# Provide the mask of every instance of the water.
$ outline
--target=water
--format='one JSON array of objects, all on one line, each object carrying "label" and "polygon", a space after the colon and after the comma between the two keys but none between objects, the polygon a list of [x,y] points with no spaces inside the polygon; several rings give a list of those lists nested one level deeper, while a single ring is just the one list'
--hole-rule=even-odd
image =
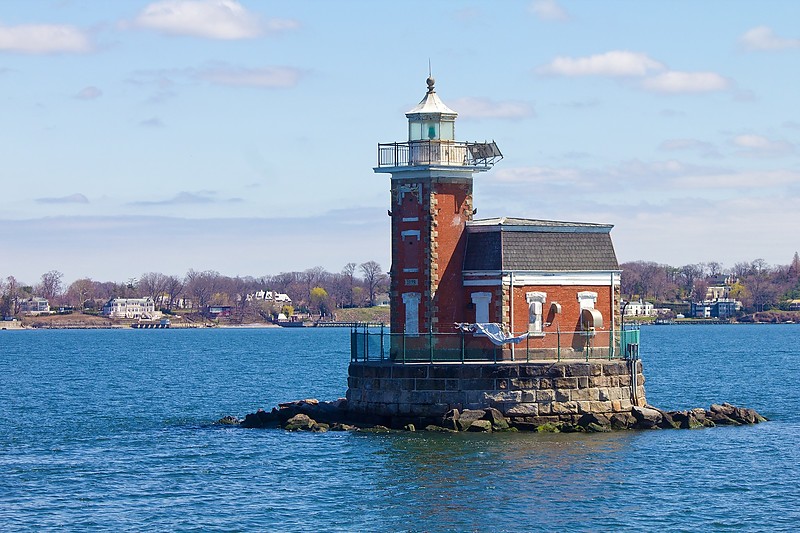
[{"label": "water", "polygon": [[621,530],[795,530],[800,522],[800,490],[797,480],[800,461],[800,325],[762,326],[678,326],[645,328],[642,335],[648,402],[667,409],[697,407],[723,401],[753,407],[773,420],[751,427],[568,435],[524,434],[335,433],[315,434],[222,427],[211,423],[226,414],[242,415],[283,401],[311,397],[330,400],[344,395],[349,349],[346,329],[0,331],[0,528],[5,531],[53,529],[108,530],[432,531]]}]

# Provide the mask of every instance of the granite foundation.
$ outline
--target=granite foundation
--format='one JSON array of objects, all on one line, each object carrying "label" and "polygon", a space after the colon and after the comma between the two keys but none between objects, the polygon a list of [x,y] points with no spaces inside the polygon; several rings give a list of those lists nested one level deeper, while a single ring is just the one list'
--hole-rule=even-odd
[{"label": "granite foundation", "polygon": [[429,363],[404,364],[371,362],[351,362],[348,374],[347,408],[353,415],[388,420],[440,421],[451,410],[474,410],[495,408],[514,424],[574,423],[587,413],[609,419],[616,414],[630,414],[633,408],[646,406],[642,361],[610,360],[572,361],[504,362],[495,364]]}]

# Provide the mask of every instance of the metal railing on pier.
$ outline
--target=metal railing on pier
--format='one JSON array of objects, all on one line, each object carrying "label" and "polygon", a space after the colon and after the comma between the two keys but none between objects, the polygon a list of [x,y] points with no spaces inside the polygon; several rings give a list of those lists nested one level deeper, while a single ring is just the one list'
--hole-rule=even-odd
[{"label": "metal railing on pier", "polygon": [[486,362],[554,360],[627,359],[638,359],[640,332],[637,326],[622,330],[606,331],[556,331],[534,336],[529,336],[517,344],[495,345],[486,337],[466,332],[442,333],[429,332],[412,335],[365,328],[351,330],[351,362],[431,363],[442,362]]}]

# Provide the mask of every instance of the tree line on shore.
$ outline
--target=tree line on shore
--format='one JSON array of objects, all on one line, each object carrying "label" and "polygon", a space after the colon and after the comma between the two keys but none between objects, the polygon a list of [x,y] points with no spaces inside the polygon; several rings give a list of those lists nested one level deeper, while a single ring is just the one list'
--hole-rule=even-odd
[{"label": "tree line on shore", "polygon": [[[193,309],[201,310],[213,305],[227,305],[241,312],[250,306],[269,313],[279,312],[274,303],[260,301],[247,297],[261,290],[287,294],[298,311],[326,315],[338,308],[374,306],[378,295],[387,291],[389,278],[377,262],[369,261],[361,264],[347,263],[340,272],[330,272],[319,266],[300,271],[284,272],[275,275],[232,277],[210,270],[199,271],[191,269],[183,276],[150,272],[124,282],[98,281],[83,277],[65,287],[62,273],[56,270],[45,272],[36,284],[21,283],[13,275],[0,279],[0,316],[10,316],[18,314],[20,300],[38,296],[46,298],[52,306],[71,306],[77,309],[96,309],[111,298],[151,297],[160,307],[171,311],[187,300],[191,300]],[[709,288],[725,277],[729,282],[727,297],[741,301],[745,312],[757,312],[773,309],[788,309],[790,300],[800,299],[800,255],[796,252],[788,265],[769,265],[762,259],[737,263],[729,269],[717,262],[697,263],[678,267],[647,261],[634,261],[621,264],[621,293],[624,299],[641,299],[659,302],[704,301]]]},{"label": "tree line on shore", "polygon": [[727,297],[742,302],[744,312],[753,313],[776,309],[789,309],[790,300],[800,299],[800,256],[796,251],[792,260],[788,265],[769,265],[762,259],[737,263],[729,269],[717,262],[699,263],[678,267],[644,261],[622,263],[621,292],[624,299],[642,299],[657,302],[679,302],[692,301],[697,302],[705,300],[710,287],[721,284],[721,279],[726,279]]},{"label": "tree line on shore", "polygon": [[[45,272],[36,284],[21,283],[13,275],[0,279],[0,316],[12,316],[18,314],[20,301],[34,297],[46,298],[52,307],[72,307],[77,310],[99,311],[104,303],[113,298],[132,298],[149,297],[162,309],[172,311],[184,306],[190,300],[193,311],[202,312],[210,306],[230,306],[235,313],[253,311],[263,316],[296,311],[328,315],[338,308],[374,306],[378,295],[388,290],[388,276],[376,261],[368,261],[360,264],[347,263],[340,272],[330,272],[319,266],[300,271],[284,272],[275,275],[230,277],[211,270],[200,271],[191,269],[183,276],[149,272],[143,274],[137,279],[130,279],[124,282],[99,281],[84,277],[65,286],[62,273],[56,270]],[[259,291],[286,294],[292,300],[292,306],[254,297]]]}]

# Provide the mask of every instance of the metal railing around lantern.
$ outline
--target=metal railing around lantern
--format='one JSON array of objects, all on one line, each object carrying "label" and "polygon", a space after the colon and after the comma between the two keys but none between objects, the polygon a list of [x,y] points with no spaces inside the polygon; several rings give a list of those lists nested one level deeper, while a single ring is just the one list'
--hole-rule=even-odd
[{"label": "metal railing around lantern", "polygon": [[378,144],[378,167],[424,166],[429,165],[454,166],[463,166],[477,168],[490,168],[503,157],[499,150],[494,142],[488,143],[446,141],[438,140],[425,140],[382,144]]}]

